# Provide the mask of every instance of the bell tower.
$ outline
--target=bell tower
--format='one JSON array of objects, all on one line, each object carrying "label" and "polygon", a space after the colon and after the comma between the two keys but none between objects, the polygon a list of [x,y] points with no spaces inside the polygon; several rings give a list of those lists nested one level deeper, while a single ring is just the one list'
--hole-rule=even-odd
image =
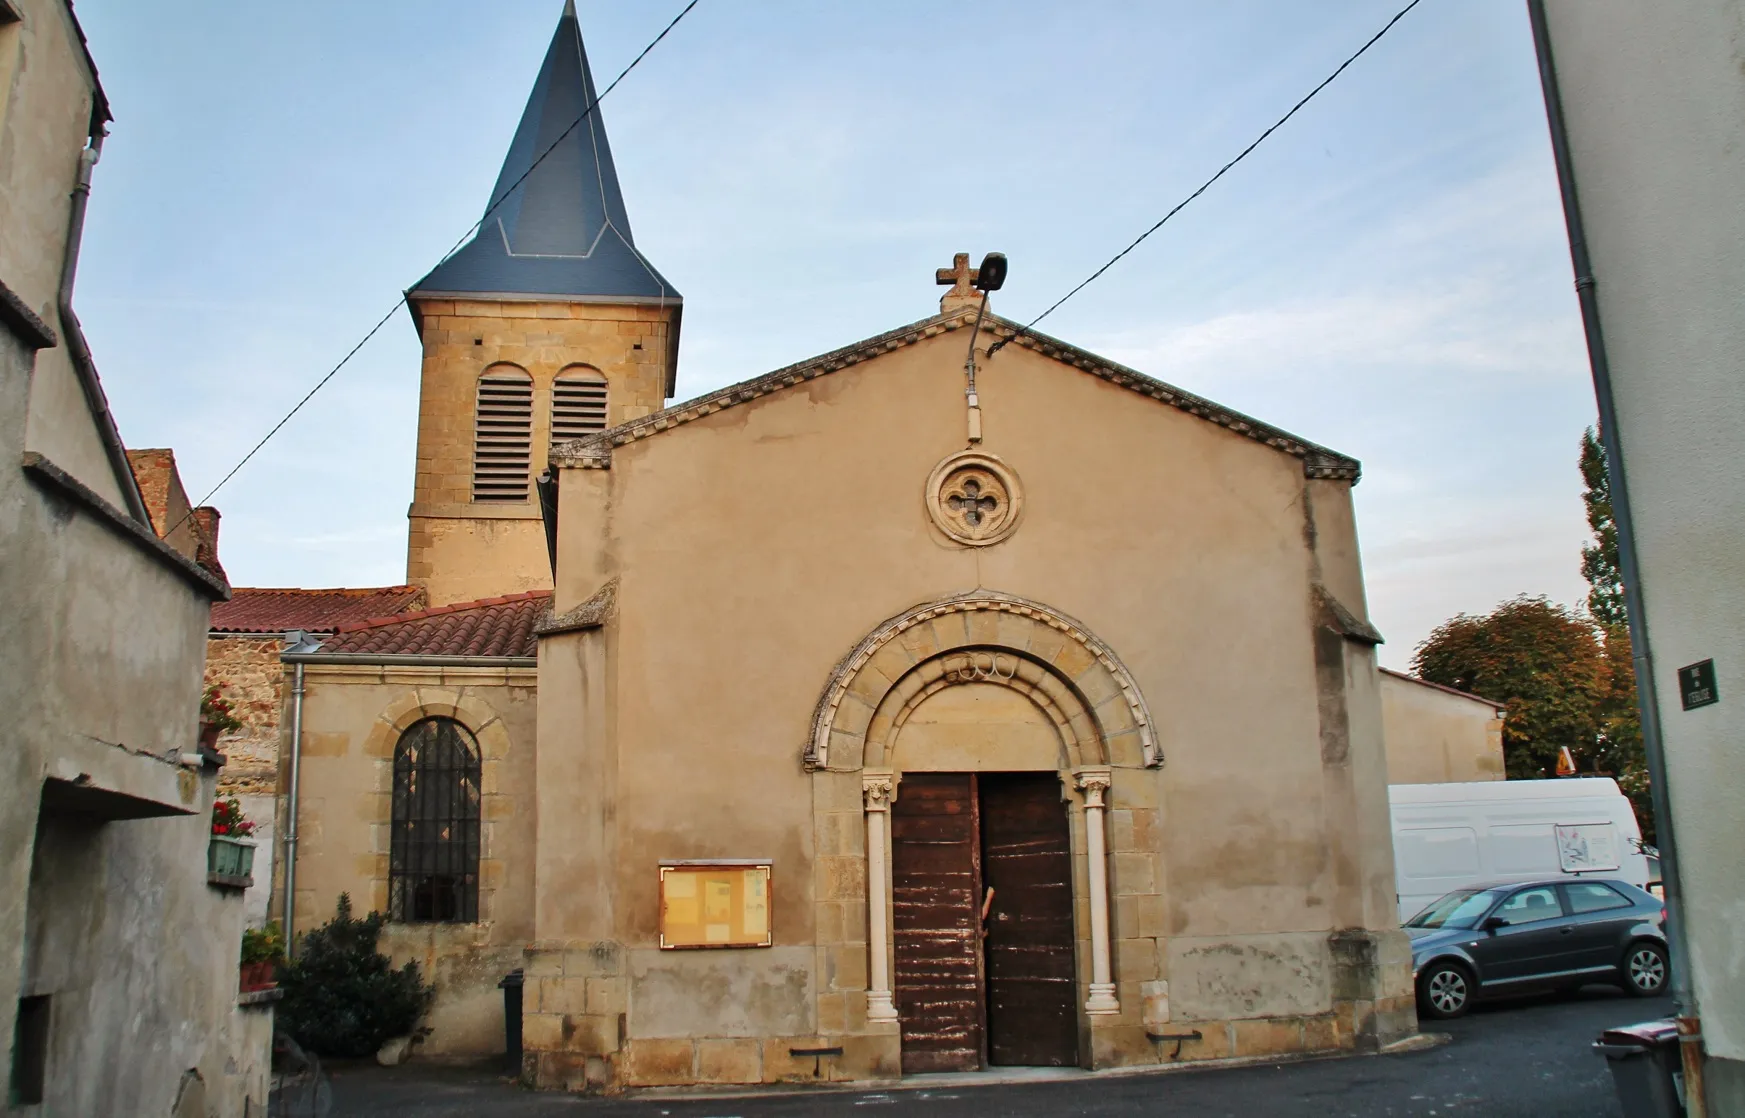
[{"label": "bell tower", "polygon": [[431,606],[551,587],[553,583],[534,481],[545,467],[551,445],[658,411],[674,393],[683,298],[635,246],[599,109],[573,1],[568,0],[475,237],[413,286],[406,295],[423,347],[415,490],[409,516],[407,583],[425,587]]}]

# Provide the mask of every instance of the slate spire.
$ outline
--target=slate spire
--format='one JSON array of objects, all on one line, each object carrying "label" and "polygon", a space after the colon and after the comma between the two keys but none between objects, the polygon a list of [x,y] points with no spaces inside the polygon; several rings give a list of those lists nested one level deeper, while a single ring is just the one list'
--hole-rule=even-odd
[{"label": "slate spire", "polygon": [[409,296],[532,297],[549,296],[562,300],[681,304],[679,293],[636,250],[600,110],[587,111],[597,97],[572,0],[567,2],[491,196],[491,208],[475,237],[411,288]]}]

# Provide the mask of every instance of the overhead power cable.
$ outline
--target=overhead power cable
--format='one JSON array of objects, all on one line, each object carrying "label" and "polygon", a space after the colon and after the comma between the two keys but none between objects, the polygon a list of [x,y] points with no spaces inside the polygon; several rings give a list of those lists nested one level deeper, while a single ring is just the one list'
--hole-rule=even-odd
[{"label": "overhead power cable", "polygon": [[[655,36],[559,136],[529,166],[523,173],[493,200],[482,215],[440,258],[439,265],[471,240],[489,218],[546,158],[574,132],[616,88],[701,0],[690,0],[681,11]],[[392,306],[369,330],[253,447],[197,504],[204,505],[256,455],[319,391],[326,386],[387,323],[408,300],[403,292]],[[167,536],[193,515],[191,510],[162,534]]]},{"label": "overhead power cable", "polygon": [[1041,321],[1101,276],[1167,223],[1261,145],[1267,139],[1294,116],[1382,38],[1424,0],[1411,0],[1378,31],[1246,147],[1130,243],[1087,277],[1012,335],[996,342],[987,350],[990,356],[1008,343],[1026,334]]}]

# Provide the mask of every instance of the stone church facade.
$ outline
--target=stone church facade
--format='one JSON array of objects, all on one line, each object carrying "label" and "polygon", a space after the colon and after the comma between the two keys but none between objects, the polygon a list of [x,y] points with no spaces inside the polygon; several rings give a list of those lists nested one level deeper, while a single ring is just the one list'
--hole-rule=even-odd
[{"label": "stone church facade", "polygon": [[[500,976],[524,971],[524,1077],[536,1086],[603,1089],[670,1084],[882,1079],[1003,1064],[1114,1067],[1378,1048],[1415,1033],[1409,946],[1396,921],[1380,690],[1352,508],[1357,461],[994,315],[960,263],[937,315],[672,407],[682,299],[633,244],[572,11],[560,22],[480,235],[408,293],[426,351],[407,582],[427,591],[423,609],[341,624],[321,644],[282,656],[302,686],[288,700],[281,790],[296,782],[294,924],[319,923],[343,891],[388,913],[394,954],[424,961],[439,989],[422,1054],[463,1059],[502,1051]],[[973,349],[978,381],[967,409],[964,355]]]}]

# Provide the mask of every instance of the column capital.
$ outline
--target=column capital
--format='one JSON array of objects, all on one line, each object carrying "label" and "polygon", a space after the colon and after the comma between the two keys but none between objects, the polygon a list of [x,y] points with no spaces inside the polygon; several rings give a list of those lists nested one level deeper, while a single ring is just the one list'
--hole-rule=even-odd
[{"label": "column capital", "polygon": [[888,771],[868,770],[863,772],[863,793],[865,810],[869,812],[887,812],[894,797],[896,782],[894,774]]},{"label": "column capital", "polygon": [[1086,767],[1074,770],[1075,781],[1078,788],[1085,792],[1085,807],[1104,807],[1104,796],[1112,784],[1112,771],[1107,767]]}]

